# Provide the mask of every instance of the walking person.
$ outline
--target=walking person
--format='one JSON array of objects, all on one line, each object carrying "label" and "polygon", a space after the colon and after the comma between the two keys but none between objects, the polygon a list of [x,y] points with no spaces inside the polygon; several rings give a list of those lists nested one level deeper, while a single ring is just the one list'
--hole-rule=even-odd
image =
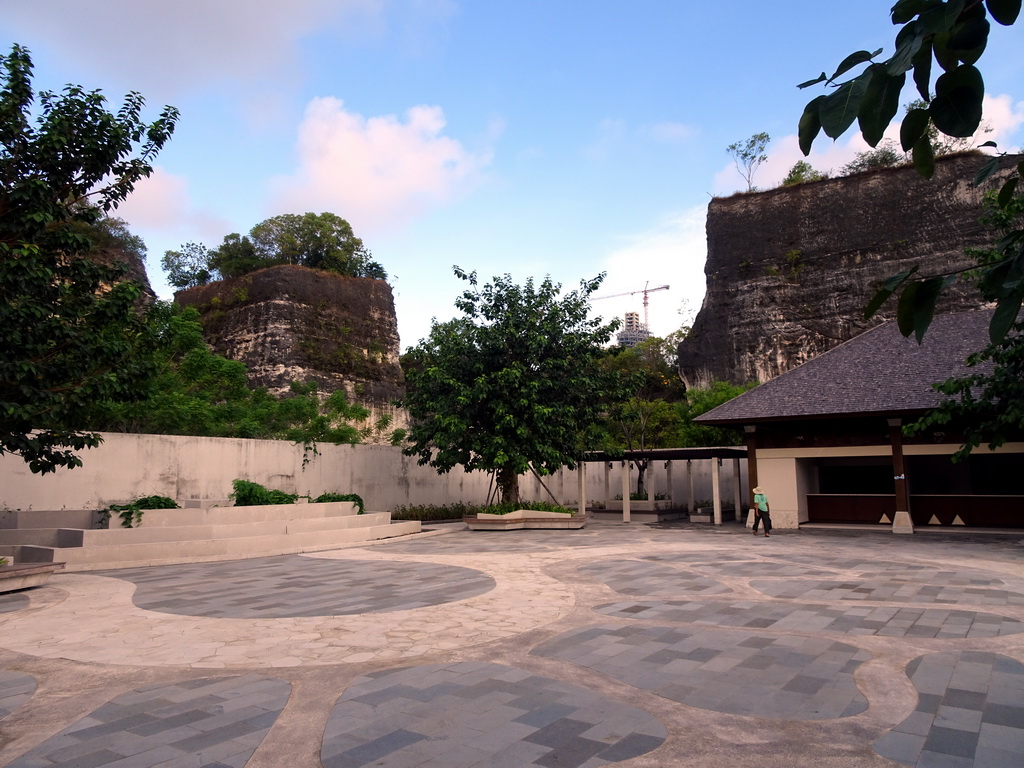
[{"label": "walking person", "polygon": [[752,533],[757,536],[759,523],[763,521],[764,525],[764,536],[769,537],[772,526],[770,514],[770,509],[767,497],[760,487],[753,488],[754,498],[754,509],[755,513]]}]

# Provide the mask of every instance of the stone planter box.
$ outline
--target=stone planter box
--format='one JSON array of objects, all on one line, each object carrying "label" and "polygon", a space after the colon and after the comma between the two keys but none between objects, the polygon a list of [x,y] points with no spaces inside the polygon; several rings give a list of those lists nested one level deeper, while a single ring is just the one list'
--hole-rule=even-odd
[{"label": "stone planter box", "polygon": [[[705,507],[703,508],[697,508],[694,512],[690,513],[690,521],[701,523],[714,523],[714,511],[713,507]],[[723,522],[736,520],[735,510],[722,510],[722,520]]]},{"label": "stone planter box", "polygon": [[533,510],[516,510],[505,515],[485,514],[479,514],[475,516],[467,516],[462,519],[471,530],[511,530],[534,529],[582,529],[586,522],[586,516]]},{"label": "stone planter box", "polygon": [[41,585],[48,581],[53,572],[63,570],[65,563],[25,563],[4,566],[0,566],[0,593],[10,592]]},{"label": "stone planter box", "polygon": [[[651,512],[673,509],[673,501],[668,498],[663,500],[643,500],[645,501],[633,500],[630,501],[630,508],[631,512]],[[622,512],[623,504],[622,500],[618,499],[616,500],[607,500],[605,510]]]}]

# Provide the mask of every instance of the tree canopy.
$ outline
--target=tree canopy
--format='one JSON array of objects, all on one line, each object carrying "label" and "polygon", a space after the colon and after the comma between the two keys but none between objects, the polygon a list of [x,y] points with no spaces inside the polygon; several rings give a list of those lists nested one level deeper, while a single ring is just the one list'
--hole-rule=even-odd
[{"label": "tree canopy", "polygon": [[200,244],[186,243],[180,251],[166,251],[162,261],[170,283],[179,288],[201,285],[220,278],[232,278],[266,267],[291,264],[329,271],[348,276],[387,279],[387,274],[381,265],[372,259],[369,251],[347,221],[329,211],[324,213],[284,214],[267,219],[257,224],[245,236],[235,233],[227,235],[219,247],[211,250]]},{"label": "tree canopy", "polygon": [[140,397],[153,367],[149,351],[156,342],[139,305],[141,286],[124,280],[124,265],[107,266],[89,258],[89,252],[104,234],[95,224],[128,196],[138,181],[152,174],[151,162],[171,136],[179,113],[167,106],[151,124],[142,121],[143,97],[130,92],[117,112],[108,111],[104,95],[69,84],[59,93],[33,90],[33,64],[27,49],[15,44],[8,55],[0,57],[0,161],[0,324],[6,336],[0,352],[0,452],[21,455],[33,472],[46,473],[60,467],[81,466],[78,450],[99,444],[100,436],[80,428],[82,414],[95,400],[129,401]]},{"label": "tree canopy", "polygon": [[748,191],[754,191],[753,178],[758,168],[768,159],[766,153],[767,147],[770,142],[770,135],[764,132],[755,134],[743,141],[735,142],[727,147],[727,151],[733,158],[736,167],[748,185]]},{"label": "tree canopy", "polygon": [[519,501],[518,476],[531,469],[543,474],[564,466],[575,467],[586,447],[586,435],[602,419],[601,397],[615,386],[616,379],[597,364],[617,324],[590,318],[588,299],[600,285],[604,276],[582,281],[579,289],[562,294],[560,285],[547,278],[536,286],[531,278],[520,287],[506,274],[481,287],[476,275],[455,267],[455,274],[470,285],[455,302],[463,316],[444,323],[434,322],[429,336],[403,357],[408,391],[403,403],[413,420],[406,453],[444,473],[461,464],[467,471],[495,471],[503,502]]}]

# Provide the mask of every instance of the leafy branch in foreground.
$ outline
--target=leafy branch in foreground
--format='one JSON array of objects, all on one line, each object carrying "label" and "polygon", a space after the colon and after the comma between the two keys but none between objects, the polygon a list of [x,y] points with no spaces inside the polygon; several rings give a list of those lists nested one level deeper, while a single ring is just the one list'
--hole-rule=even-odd
[{"label": "leafy branch in foreground", "polygon": [[[822,83],[832,91],[814,98],[805,107],[798,129],[801,150],[808,155],[814,140],[820,132],[835,140],[856,122],[861,135],[873,147],[878,146],[899,107],[901,95],[909,73],[922,102],[908,111],[900,127],[901,149],[911,153],[916,170],[929,179],[935,168],[935,140],[938,133],[955,139],[973,136],[981,128],[985,82],[977,65],[987,47],[991,26],[989,18],[1004,26],[1014,25],[1020,14],[1022,0],[948,0],[898,0],[891,9],[892,23],[899,27],[893,55],[884,61],[876,61],[882,50],[853,52],[842,61],[831,76],[822,75],[797,86],[801,89]],[[980,267],[979,286],[984,297],[998,305],[990,326],[990,340],[997,345],[1012,328],[1024,300],[1024,230],[1018,228],[1005,234],[994,247],[998,257]],[[897,316],[901,333],[922,339],[933,317],[938,297],[951,283],[955,275],[922,276],[915,269],[886,280],[865,313],[870,317],[888,298],[900,293]],[[1024,171],[1024,161],[1010,167],[996,199],[1001,207],[1010,204]],[[979,170],[973,182],[979,186],[1008,165],[1003,156],[993,156]],[[942,71],[933,79],[933,63]],[[847,74],[866,64],[858,75]]]}]

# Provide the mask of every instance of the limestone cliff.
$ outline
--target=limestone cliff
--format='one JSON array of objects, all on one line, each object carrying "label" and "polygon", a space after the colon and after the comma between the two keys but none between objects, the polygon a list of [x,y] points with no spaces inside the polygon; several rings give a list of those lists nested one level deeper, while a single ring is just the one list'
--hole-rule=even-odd
[{"label": "limestone cliff", "polygon": [[[766,381],[894,316],[896,302],[890,302],[869,322],[863,321],[863,310],[881,281],[918,263],[922,274],[940,274],[972,264],[964,249],[991,243],[991,232],[979,223],[983,190],[970,186],[981,161],[979,153],[970,153],[939,159],[933,180],[921,179],[911,167],[895,168],[712,200],[707,218],[708,255],[706,264],[707,294],[689,337],[679,347],[680,371],[690,387],[712,381]],[[940,299],[939,312],[983,306],[975,289],[961,279]],[[1004,160],[1004,166],[1020,161],[1017,157]]]},{"label": "limestone cliff", "polygon": [[176,292],[174,302],[199,309],[206,341],[219,354],[247,364],[252,384],[266,387],[275,394],[286,393],[292,380],[316,381],[323,393],[344,389],[350,398],[371,410],[371,422],[386,414],[393,419],[389,429],[405,425],[405,417],[390,404],[404,393],[404,380],[399,363],[399,340],[391,287],[383,280],[349,277],[291,265],[268,268],[237,278]]}]

